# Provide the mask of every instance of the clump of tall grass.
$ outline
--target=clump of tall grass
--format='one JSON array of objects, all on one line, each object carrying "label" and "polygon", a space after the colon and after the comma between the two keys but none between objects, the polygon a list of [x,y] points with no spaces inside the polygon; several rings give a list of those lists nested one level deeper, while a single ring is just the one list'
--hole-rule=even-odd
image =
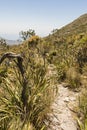
[{"label": "clump of tall grass", "polygon": [[68,83],[69,87],[69,88],[74,89],[78,89],[80,87],[81,83],[81,78],[79,72],[73,67],[72,67],[68,69],[66,73],[66,82]]},{"label": "clump of tall grass", "polygon": [[57,76],[58,82],[63,82],[66,78],[66,66],[64,64],[60,63],[58,64],[57,65],[57,74],[58,72]]},{"label": "clump of tall grass", "polygon": [[86,99],[87,95],[87,91],[83,92],[81,96],[79,98],[79,108],[78,115],[78,119],[77,119],[80,130],[87,130],[87,97]]},{"label": "clump of tall grass", "polygon": [[[2,82],[0,85],[0,130],[45,130],[46,128],[44,121],[48,112],[50,112],[50,105],[52,101],[52,95],[50,95],[51,89],[53,88],[49,87],[49,82],[46,77],[46,68],[44,68],[44,66],[39,64],[39,66],[36,65],[32,63],[28,63],[27,61],[28,64],[26,68],[25,73],[26,74],[22,75],[16,65],[13,64],[13,65],[8,71],[7,77],[3,77]],[[25,64],[24,62],[23,66]]]}]

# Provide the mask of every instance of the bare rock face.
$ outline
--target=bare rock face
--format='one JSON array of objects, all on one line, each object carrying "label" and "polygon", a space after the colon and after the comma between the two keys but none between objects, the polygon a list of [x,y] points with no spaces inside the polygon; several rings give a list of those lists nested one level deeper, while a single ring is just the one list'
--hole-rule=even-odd
[{"label": "bare rock face", "polygon": [[73,111],[73,106],[77,105],[77,101],[78,93],[76,93],[72,91],[71,91],[67,88],[66,88],[61,85],[59,85],[59,92],[57,97],[51,107],[51,108],[53,112],[50,114],[49,115],[48,130],[77,130],[77,124],[75,118],[76,115],[75,114]]}]

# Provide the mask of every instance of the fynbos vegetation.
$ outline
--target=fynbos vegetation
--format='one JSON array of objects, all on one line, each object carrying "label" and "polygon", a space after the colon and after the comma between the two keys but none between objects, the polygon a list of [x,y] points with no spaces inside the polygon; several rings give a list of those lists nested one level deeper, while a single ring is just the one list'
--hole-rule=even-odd
[{"label": "fynbos vegetation", "polygon": [[[87,15],[83,15],[78,19],[66,26],[59,30],[54,30],[48,37],[42,38],[36,35],[34,30],[24,31],[20,32],[21,39],[22,37],[24,41],[20,45],[10,46],[9,47],[4,44],[0,44],[1,49],[0,56],[0,112],[0,130],[47,130],[46,122],[47,118],[47,114],[51,112],[50,110],[50,106],[52,103],[55,96],[55,88],[57,91],[56,84],[64,82],[68,88],[74,91],[80,91],[85,90],[85,97],[83,94],[80,98],[80,101],[78,117],[78,122],[81,130],[87,130],[87,102],[86,98],[87,94],[87,42],[87,31],[86,33],[87,25]],[[50,77],[48,71],[49,65],[55,66],[57,72],[55,77]],[[85,23],[78,21],[84,21],[85,18]],[[54,85],[51,84],[53,80]]]}]

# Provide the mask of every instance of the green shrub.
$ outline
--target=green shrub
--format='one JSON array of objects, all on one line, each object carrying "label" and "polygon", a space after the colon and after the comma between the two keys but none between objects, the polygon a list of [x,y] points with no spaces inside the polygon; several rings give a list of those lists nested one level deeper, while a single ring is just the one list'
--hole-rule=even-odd
[{"label": "green shrub", "polygon": [[58,82],[61,82],[65,80],[66,78],[66,65],[62,63],[58,63],[60,64],[57,64],[57,77],[58,75],[57,79],[58,77]]},{"label": "green shrub", "polygon": [[84,92],[83,92],[81,96],[79,98],[79,105],[78,118],[78,124],[80,128],[80,130],[87,130],[87,91],[86,91]]},{"label": "green shrub", "polygon": [[81,80],[80,75],[76,69],[72,67],[72,68],[69,69],[66,73],[66,80],[69,85],[69,88],[74,89],[75,89],[79,88],[81,84]]}]

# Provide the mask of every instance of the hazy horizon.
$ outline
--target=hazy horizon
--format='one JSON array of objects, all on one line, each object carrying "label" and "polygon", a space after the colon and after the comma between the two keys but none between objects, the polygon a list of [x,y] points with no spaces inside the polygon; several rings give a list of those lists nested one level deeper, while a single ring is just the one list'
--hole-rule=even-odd
[{"label": "hazy horizon", "polygon": [[58,28],[58,29],[66,25],[74,20],[85,13],[87,13],[87,1],[71,0],[66,0],[68,1],[62,0],[13,0],[15,1],[9,0],[1,0],[0,3],[0,14],[1,18],[0,23],[0,36],[4,38],[14,40],[19,39],[19,32],[22,30],[34,29],[37,35],[44,36],[48,35],[54,29]]}]

